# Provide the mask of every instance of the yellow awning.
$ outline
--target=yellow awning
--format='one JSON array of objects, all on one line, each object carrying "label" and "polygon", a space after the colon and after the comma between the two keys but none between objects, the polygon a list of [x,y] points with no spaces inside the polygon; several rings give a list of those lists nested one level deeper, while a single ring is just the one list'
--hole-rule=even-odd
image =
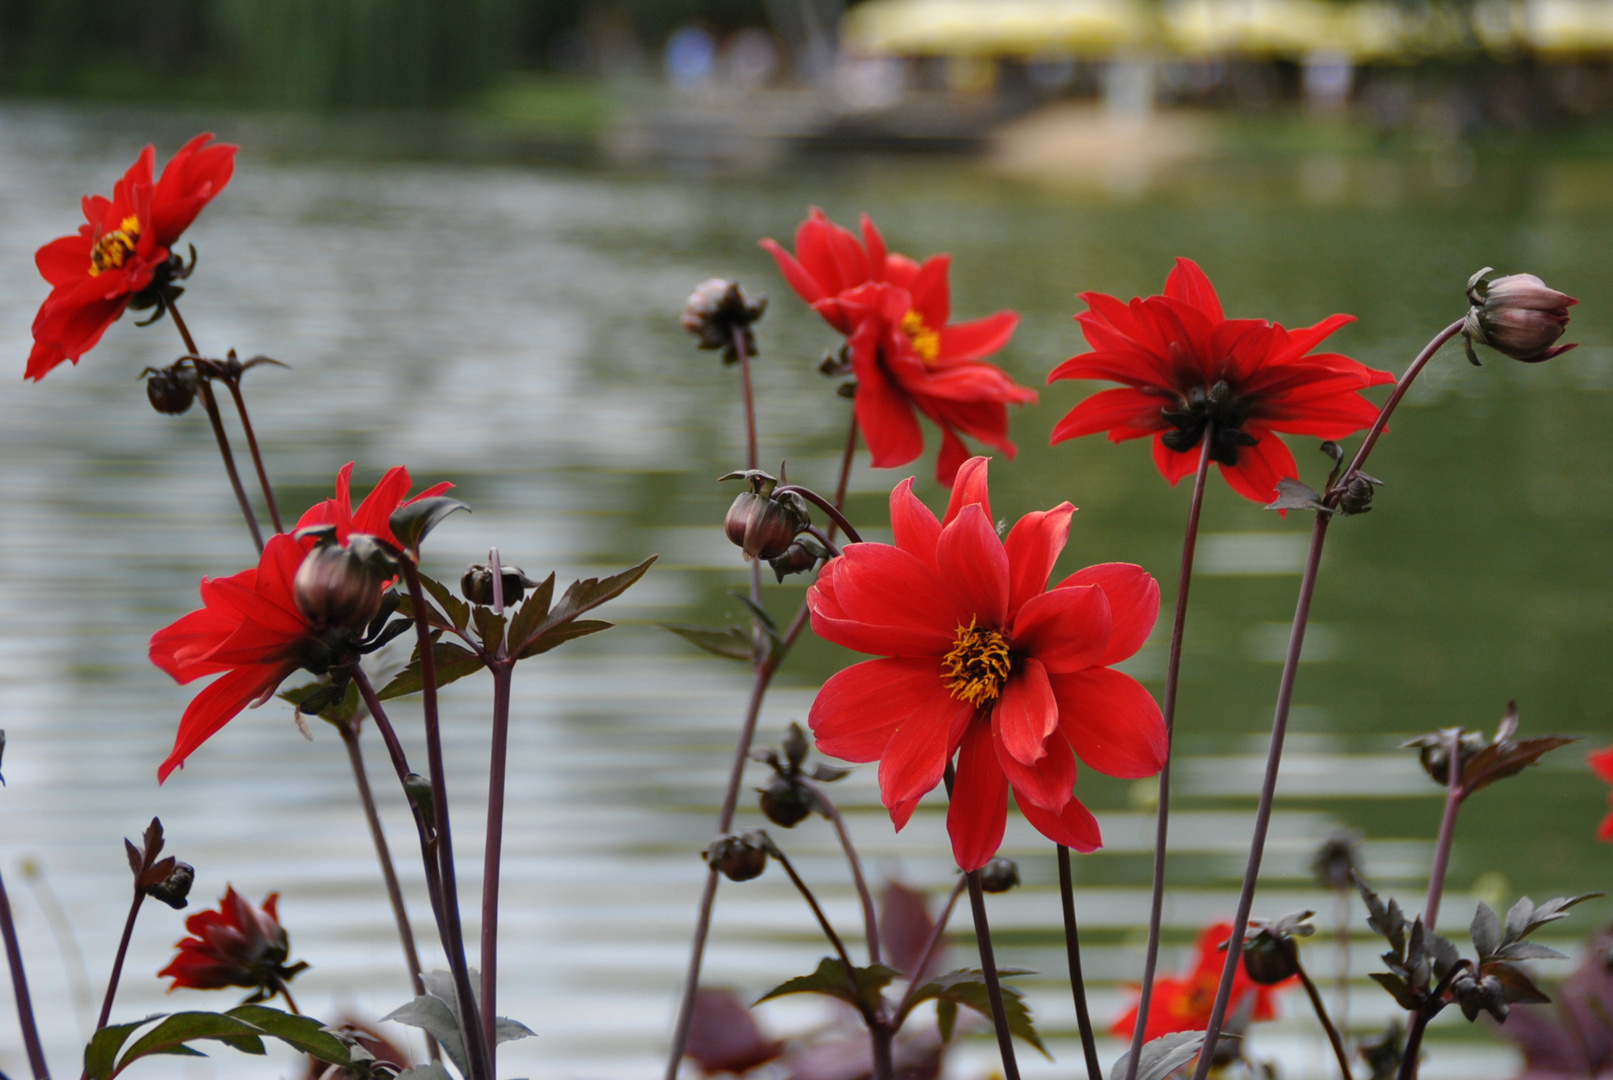
[{"label": "yellow awning", "polygon": [[864,55],[926,56],[972,56],[1103,55],[1152,40],[1155,24],[1146,9],[1132,0],[871,0],[848,9],[842,25],[842,40],[850,51]]}]

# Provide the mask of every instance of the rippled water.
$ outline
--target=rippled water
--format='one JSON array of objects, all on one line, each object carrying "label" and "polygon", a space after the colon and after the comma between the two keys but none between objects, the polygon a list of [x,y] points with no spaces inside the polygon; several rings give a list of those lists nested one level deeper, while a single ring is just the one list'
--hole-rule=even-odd
[{"label": "rippled water", "polygon": [[[833,161],[751,179],[273,157],[254,151],[250,124],[221,120],[220,133],[247,142],[236,181],[193,230],[202,267],[183,305],[204,349],[278,356],[294,370],[253,372],[247,389],[283,503],[293,512],[328,493],[336,468],[356,458],[361,487],[398,462],[424,483],[449,478],[475,510],[434,535],[428,569],[450,578],[493,543],[531,574],[587,575],[661,552],[661,564],[609,612],[623,627],[522,666],[516,682],[500,1007],[541,1034],[502,1053],[505,1076],[654,1076],[670,1024],[719,790],[749,681],[741,667],[698,655],[653,624],[737,618],[743,567],[715,528],[729,495],[711,481],[743,459],[734,373],[692,349],[675,316],[695,281],[728,272],[773,295],[757,374],[764,461],[788,458],[791,479],[828,488],[848,408],[813,370],[831,335],[788,294],[754,239],[788,235],[810,202],[846,221],[869,209],[900,250],[955,252],[954,305],[962,318],[1016,306],[1026,318],[1003,363],[1029,385],[1080,345],[1073,292],[1156,292],[1174,254],[1198,257],[1234,313],[1305,324],[1342,309],[1362,317],[1334,341],[1366,362],[1399,370],[1430,333],[1460,313],[1465,276],[1482,264],[1533,271],[1577,296],[1575,354],[1537,369],[1495,360],[1474,371],[1453,351],[1429,373],[1373,462],[1388,483],[1373,514],[1336,527],[1328,552],[1257,913],[1332,907],[1304,869],[1317,842],[1340,823],[1368,833],[1364,862],[1377,884],[1419,906],[1439,795],[1395,743],[1437,725],[1493,726],[1509,697],[1520,700],[1526,730],[1609,734],[1613,416],[1607,161],[1481,159],[1465,186],[1439,187],[1435,161],[1412,152],[1321,161],[1334,182],[1318,190],[1313,159],[1215,164],[1129,196],[1025,186],[953,161]],[[323,730],[304,742],[280,702],[240,717],[160,789],[154,775],[188,695],[145,661],[147,636],[194,605],[198,578],[242,569],[252,558],[203,419],[152,414],[134,375],[178,354],[172,330],[122,322],[83,364],[1,394],[0,723],[9,733],[0,850],[56,1072],[69,1073],[92,1007],[21,864],[32,860],[69,919],[97,1001],[126,906],[121,841],[160,813],[174,853],[198,866],[197,897],[277,891],[296,954],[314,965],[295,985],[306,1010],[379,1015],[405,1000],[407,985],[339,741]],[[1264,513],[1214,485],[1184,665],[1166,969],[1185,963],[1196,927],[1231,913],[1307,523]],[[171,150],[192,130],[183,120],[0,110],[0,342],[20,373],[37,300],[32,249],[75,223],[80,192],[105,189],[148,138]],[[1021,457],[994,465],[993,501],[1006,518],[1068,498],[1081,507],[1064,565],[1129,558],[1172,582],[1187,492],[1162,485],[1141,447],[1089,440],[1048,450],[1046,432],[1083,389],[1062,383],[1013,419]],[[1591,840],[1603,793],[1574,750],[1473,802],[1459,833],[1446,921],[1465,924],[1474,897],[1546,896],[1604,886],[1613,860]],[[1076,865],[1095,1015],[1115,1017],[1140,966],[1151,835],[1146,789],[1086,772],[1078,792],[1099,815],[1108,846]],[[1043,972],[1023,981],[1059,1064],[1025,1059],[1027,1074],[1063,1077],[1078,1067],[1048,846],[1017,820],[1006,843],[1028,886],[992,902],[1001,962]],[[788,884],[773,876],[721,891],[707,980],[755,996],[825,952]],[[953,879],[938,802],[894,837],[866,768],[840,787],[872,874],[942,891]],[[474,934],[489,687],[469,679],[445,693],[449,765],[470,934]],[[168,960],[182,917],[153,905],[137,931],[116,1016],[232,1003],[227,994],[166,996],[151,974]],[[857,912],[828,828],[809,822],[783,839],[849,935]],[[813,685],[850,658],[811,641],[792,660],[760,724],[764,741],[807,712]],[[1294,1076],[1327,1076],[1325,1048],[1293,1001],[1251,1044]],[[1507,1076],[1514,1059],[1460,1024],[1442,1024],[1428,1075]],[[435,952],[405,815],[374,744],[367,747],[428,963]],[[132,1073],[189,1077],[289,1075],[295,1065],[221,1054]],[[878,528],[896,473],[857,468],[850,513]],[[1357,940],[1352,1019],[1371,1028],[1391,1005],[1364,977],[1376,949]],[[826,1016],[810,999],[763,1009],[776,1031],[800,1031]],[[24,1075],[7,988],[0,989],[0,1070]],[[990,1068],[995,1048],[975,1037],[954,1060],[958,1076]],[[1156,637],[1133,670],[1157,680],[1164,648]],[[1562,945],[1607,915],[1606,906],[1574,916]],[[1307,479],[1321,478],[1321,455],[1295,441]],[[930,456],[916,467],[925,497],[938,500]],[[1319,979],[1332,975],[1331,947],[1310,950]],[[769,593],[781,615],[799,600],[795,585]]]}]

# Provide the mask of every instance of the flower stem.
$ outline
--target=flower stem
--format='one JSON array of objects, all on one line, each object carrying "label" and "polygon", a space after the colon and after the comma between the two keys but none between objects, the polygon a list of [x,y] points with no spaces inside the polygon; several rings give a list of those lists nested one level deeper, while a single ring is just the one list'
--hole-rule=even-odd
[{"label": "flower stem", "polygon": [[[854,409],[849,422],[845,447],[839,471],[834,499],[834,505],[838,508],[844,507],[858,438],[858,422]],[[826,534],[832,540],[838,527],[837,523],[832,522]]]},{"label": "flower stem", "polygon": [[120,980],[127,952],[138,915],[147,894],[136,883],[130,908],[115,956],[106,991],[95,1029],[97,1032],[107,1026]]},{"label": "flower stem", "polygon": [[811,502],[824,511],[838,528],[846,533],[849,542],[861,542],[860,535],[844,516],[839,507],[827,500],[811,489],[797,485],[785,484],[775,489],[774,496],[790,493],[797,494]]},{"label": "flower stem", "polygon": [[[1157,792],[1156,831],[1153,862],[1149,925],[1136,1025],[1133,1032],[1125,1080],[1134,1080],[1139,1067],[1156,975],[1162,925],[1169,821],[1171,763],[1180,668],[1186,617],[1213,434],[1213,425],[1207,425],[1200,442],[1200,459],[1197,466],[1184,536],[1164,691],[1163,716],[1167,738],[1166,761],[1159,774]],[[1089,1062],[1095,1061],[1095,1051],[1089,1050]]]},{"label": "flower stem", "polygon": [[35,1019],[22,955],[8,896],[0,878],[0,933],[3,937],[18,1013],[19,1025],[34,1080],[49,1080],[49,1073]]},{"label": "flower stem", "polygon": [[284,531],[277,503],[252,426],[238,377],[225,377],[223,381],[232,395],[266,503],[276,533]]},{"label": "flower stem", "polygon": [[805,530],[823,545],[831,558],[839,556],[842,552],[827,533],[815,526],[808,525]]},{"label": "flower stem", "polygon": [[870,964],[881,964],[881,954],[877,918],[873,898],[867,885],[860,860],[842,815],[822,786],[813,780],[801,776],[798,783],[812,794],[817,804],[832,823],[845,853],[852,878],[863,909]]},{"label": "flower stem", "polygon": [[[513,663],[501,658],[489,665],[494,685],[493,714],[482,903],[480,970],[484,1036],[490,1061],[496,1077],[496,1044],[495,1040],[499,898],[511,690]],[[499,581],[500,569],[494,566],[494,581]]]},{"label": "flower stem", "polygon": [[[205,372],[198,371],[198,390],[215,436],[229,480],[258,552],[263,552],[264,544],[256,518],[239,476],[210,379]],[[193,337],[175,304],[170,303],[167,309],[189,354],[198,359],[202,358]]]},{"label": "flower stem", "polygon": [[[1296,677],[1325,540],[1332,515],[1318,511],[1294,617],[1275,710],[1266,766],[1255,820],[1253,837],[1232,931],[1228,940],[1240,944],[1244,939],[1264,851]],[[1241,959],[1241,948],[1229,946],[1194,1080],[1206,1080],[1229,1002],[1234,977]]]},{"label": "flower stem", "polygon": [[[389,902],[393,912],[411,984],[417,997],[426,995],[417,949],[404,898],[367,775],[360,745],[360,732],[356,724],[341,724],[338,730],[345,745],[368,828],[375,848]],[[434,1060],[441,1060],[435,1041],[427,1032],[428,1045]]]},{"label": "flower stem", "polygon": [[428,610],[418,569],[411,557],[399,560],[409,589],[415,619],[422,680],[422,702],[435,825],[436,866],[440,879],[445,949],[454,979],[472,1080],[494,1080],[477,1002],[470,983],[459,908],[439,719],[433,642],[426,614]]},{"label": "flower stem", "polygon": [[758,442],[751,368],[751,358],[746,339],[747,327],[735,326],[730,329],[730,339],[740,367],[747,450],[747,468],[753,470],[758,469]]},{"label": "flower stem", "polygon": [[1450,736],[1447,795],[1431,870],[1423,921],[1426,929],[1432,933],[1435,928],[1451,853],[1457,817],[1465,795],[1461,779],[1460,734],[1458,730]]},{"label": "flower stem", "polygon": [[900,1024],[913,1004],[913,998],[923,983],[923,979],[944,936],[948,923],[961,896],[967,887],[967,880],[960,877],[940,915],[933,926],[925,947],[909,976],[909,987],[894,1015]]},{"label": "flower stem", "polygon": [[786,855],[775,845],[769,844],[769,854],[779,862],[812,911],[826,937],[847,969],[847,977],[851,979],[856,968],[842,940],[827,918],[810,888],[799,875]]},{"label": "flower stem", "polygon": [[1063,911],[1068,964],[1075,1009],[1087,1068],[1087,1080],[1104,1080],[1097,1052],[1094,1032],[1089,1012],[1083,976],[1074,900],[1070,849],[1062,845],[1057,845],[1058,872]]},{"label": "flower stem", "polygon": [[1326,1034],[1341,1070],[1342,1080],[1353,1080],[1353,1074],[1349,1062],[1348,1055],[1339,1032],[1331,1019],[1315,984],[1298,959],[1297,948],[1290,941],[1287,947],[1292,951],[1297,974],[1308,996],[1318,1020]]},{"label": "flower stem", "polygon": [[1338,1027],[1347,1032],[1349,1025],[1350,934],[1351,898],[1347,887],[1336,890],[1335,907],[1336,940],[1335,951],[1336,980],[1334,1011],[1338,1016]]},{"label": "flower stem", "polygon": [[1422,1038],[1430,1017],[1424,1010],[1415,1010],[1411,1022],[1397,1080],[1414,1080],[1417,1076]]},{"label": "flower stem", "polygon": [[1388,421],[1412,383],[1443,345],[1459,334],[1465,322],[1465,318],[1452,323],[1433,338],[1418,355],[1398,381],[1393,392],[1382,408],[1359,448],[1349,467],[1344,473],[1335,489],[1340,491],[1355,473],[1363,467],[1376,442],[1385,429]]}]

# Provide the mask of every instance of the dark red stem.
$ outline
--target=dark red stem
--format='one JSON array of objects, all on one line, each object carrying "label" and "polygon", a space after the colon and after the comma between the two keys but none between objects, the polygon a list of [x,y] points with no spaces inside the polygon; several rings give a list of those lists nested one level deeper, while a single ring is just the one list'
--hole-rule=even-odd
[{"label": "dark red stem", "polygon": [[1073,997],[1087,1070],[1087,1080],[1103,1080],[1084,984],[1073,892],[1073,878],[1069,848],[1057,844],[1058,873],[1063,911],[1067,958]]},{"label": "dark red stem", "polygon": [[842,815],[822,786],[813,780],[801,777],[799,783],[813,795],[815,801],[832,824],[845,854],[853,881],[863,910],[870,964],[882,963],[877,918],[873,899],[865,879],[860,859]]},{"label": "dark red stem", "polygon": [[[492,1066],[496,1077],[496,1006],[499,898],[509,723],[513,664],[501,657],[489,665],[494,685],[493,718],[482,903],[480,970],[484,1036]],[[494,581],[499,579],[499,568],[494,566]]]},{"label": "dark red stem", "polygon": [[1462,784],[1460,753],[1460,732],[1453,732],[1450,738],[1447,794],[1430,876],[1430,880],[1423,922],[1428,931],[1434,931],[1440,906],[1446,874],[1451,854],[1457,817],[1465,795]]},{"label": "dark red stem", "polygon": [[[257,550],[262,553],[264,544],[255,515],[240,479],[210,380],[205,373],[198,372],[198,389],[215,436],[230,483]],[[190,356],[202,359],[192,336],[176,305],[169,303],[168,311]]]},{"label": "dark red stem", "polygon": [[133,931],[146,894],[137,884],[134,890],[130,908],[115,956],[107,988],[97,1022],[95,1030],[98,1031],[107,1026],[110,1016]]},{"label": "dark red stem", "polygon": [[18,1013],[19,1025],[34,1080],[49,1080],[49,1073],[37,1027],[26,977],[25,968],[8,895],[5,889],[3,879],[0,879],[0,933],[3,937]]},{"label": "dark red stem", "polygon": [[276,533],[284,531],[276,500],[255,435],[245,403],[238,377],[226,377],[224,381],[232,395],[266,503]]},{"label": "dark red stem", "polygon": [[1348,1056],[1340,1034],[1328,1013],[1317,987],[1298,959],[1297,948],[1291,940],[1286,945],[1294,954],[1295,969],[1307,994],[1319,1023],[1323,1027],[1340,1068],[1343,1080],[1354,1080]]}]

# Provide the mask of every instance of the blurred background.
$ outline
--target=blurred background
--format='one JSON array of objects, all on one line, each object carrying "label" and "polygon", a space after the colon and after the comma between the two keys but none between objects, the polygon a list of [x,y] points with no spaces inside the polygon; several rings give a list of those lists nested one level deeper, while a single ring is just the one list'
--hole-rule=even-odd
[{"label": "blurred background", "polygon": [[[451,479],[476,510],[435,533],[427,570],[449,581],[493,544],[531,575],[587,576],[661,554],[648,578],[605,613],[623,626],[525,665],[516,683],[501,1006],[541,1034],[504,1052],[507,1076],[633,1078],[660,1075],[722,778],[749,683],[742,669],[696,652],[655,625],[740,620],[744,567],[717,527],[732,493],[712,481],[743,460],[736,377],[677,327],[684,297],[713,273],[771,295],[757,371],[764,462],[788,459],[790,479],[831,489],[848,407],[816,369],[835,336],[790,293],[756,239],[788,239],[810,204],[849,225],[867,211],[903,253],[952,252],[956,317],[1014,308],[1024,319],[1001,364],[1044,399],[1012,415],[1019,457],[993,463],[994,509],[1008,520],[1068,498],[1081,508],[1059,574],[1105,559],[1141,562],[1172,589],[1188,492],[1162,484],[1142,445],[1046,444],[1053,423],[1095,386],[1043,386],[1048,370],[1082,348],[1076,292],[1157,293],[1176,255],[1200,261],[1233,314],[1305,326],[1339,310],[1360,316],[1330,344],[1374,366],[1401,371],[1425,340],[1464,310],[1463,284],[1481,266],[1536,273],[1577,298],[1570,355],[1538,368],[1448,351],[1421,382],[1373,459],[1386,483],[1373,513],[1334,528],[1304,664],[1258,915],[1315,908],[1329,934],[1306,952],[1320,982],[1348,975],[1350,1029],[1370,1037],[1395,1010],[1367,976],[1380,949],[1360,926],[1343,965],[1330,940],[1335,900],[1310,871],[1311,855],[1336,828],[1359,830],[1365,873],[1409,908],[1420,907],[1441,795],[1398,742],[1443,725],[1490,729],[1516,697],[1525,734],[1564,731],[1588,740],[1474,799],[1462,817],[1443,925],[1461,941],[1472,906],[1607,888],[1613,851],[1593,839],[1607,793],[1582,762],[1612,734],[1613,270],[1613,2],[1558,0],[1448,4],[1247,0],[924,0],[584,3],[457,0],[0,0],[0,349],[21,369],[42,285],[32,252],[78,223],[80,195],[106,191],[148,141],[165,158],[199,129],[243,145],[236,180],[189,232],[202,260],[183,303],[204,350],[272,354],[294,370],[254,370],[247,391],[283,505],[293,513],[327,494],[339,465],[357,459],[356,489],[403,462],[422,484]],[[159,790],[153,777],[189,695],[146,662],[148,635],[192,607],[199,577],[236,572],[251,556],[204,420],[152,414],[136,375],[178,355],[173,329],[123,320],[82,364],[1,393],[0,724],[8,733],[0,849],[57,1072],[70,1071],[121,926],[128,879],[118,844],[160,813],[174,854],[197,865],[197,907],[234,886],[255,899],[278,889],[308,1010],[379,1017],[408,992],[339,740],[302,740],[281,702],[241,716]],[[1199,928],[1232,912],[1308,523],[1263,512],[1213,482],[1187,639],[1164,971],[1186,969]],[[1076,865],[1094,1013],[1104,1026],[1126,1009],[1141,962],[1152,824],[1150,790],[1084,771],[1077,791],[1102,821],[1107,847]],[[1070,1076],[1080,1058],[1063,967],[1052,852],[1018,821],[1006,843],[1027,885],[993,903],[1002,962],[1041,973],[1021,979],[1057,1062],[1022,1056],[1027,1076]],[[707,980],[750,1001],[824,954],[799,899],[773,874],[721,892]],[[873,876],[943,895],[953,881],[938,799],[896,837],[865,768],[839,787]],[[489,688],[469,679],[447,693],[458,840],[474,934]],[[152,974],[169,959],[182,917],[152,905],[137,932],[116,1015],[233,1004],[231,995],[165,994]],[[1433,1029],[1426,1077],[1508,1078],[1525,1067],[1498,1029],[1446,1016]],[[1247,1046],[1290,1078],[1332,1076],[1325,1047],[1295,994]],[[758,734],[772,744],[849,654],[807,640],[783,672]],[[828,827],[812,821],[780,837],[851,938],[856,906]],[[890,487],[912,473],[933,506],[935,434],[909,470],[854,470],[850,513],[878,536]],[[191,1079],[294,1075],[295,1063],[221,1055],[142,1068]],[[429,964],[436,958],[402,804],[383,806]],[[1613,903],[1581,907],[1547,939],[1575,960],[1538,965],[1546,981],[1567,975]],[[789,998],[757,1010],[772,1034],[807,1035],[837,1022],[817,1001]],[[996,1049],[978,1027],[947,1060],[950,1077],[988,1075]],[[7,986],[0,984],[0,1071],[25,1075]],[[1166,643],[1156,637],[1130,668],[1158,693]],[[1307,482],[1326,476],[1313,440],[1293,440]],[[797,578],[768,592],[782,618],[803,595]]]}]

